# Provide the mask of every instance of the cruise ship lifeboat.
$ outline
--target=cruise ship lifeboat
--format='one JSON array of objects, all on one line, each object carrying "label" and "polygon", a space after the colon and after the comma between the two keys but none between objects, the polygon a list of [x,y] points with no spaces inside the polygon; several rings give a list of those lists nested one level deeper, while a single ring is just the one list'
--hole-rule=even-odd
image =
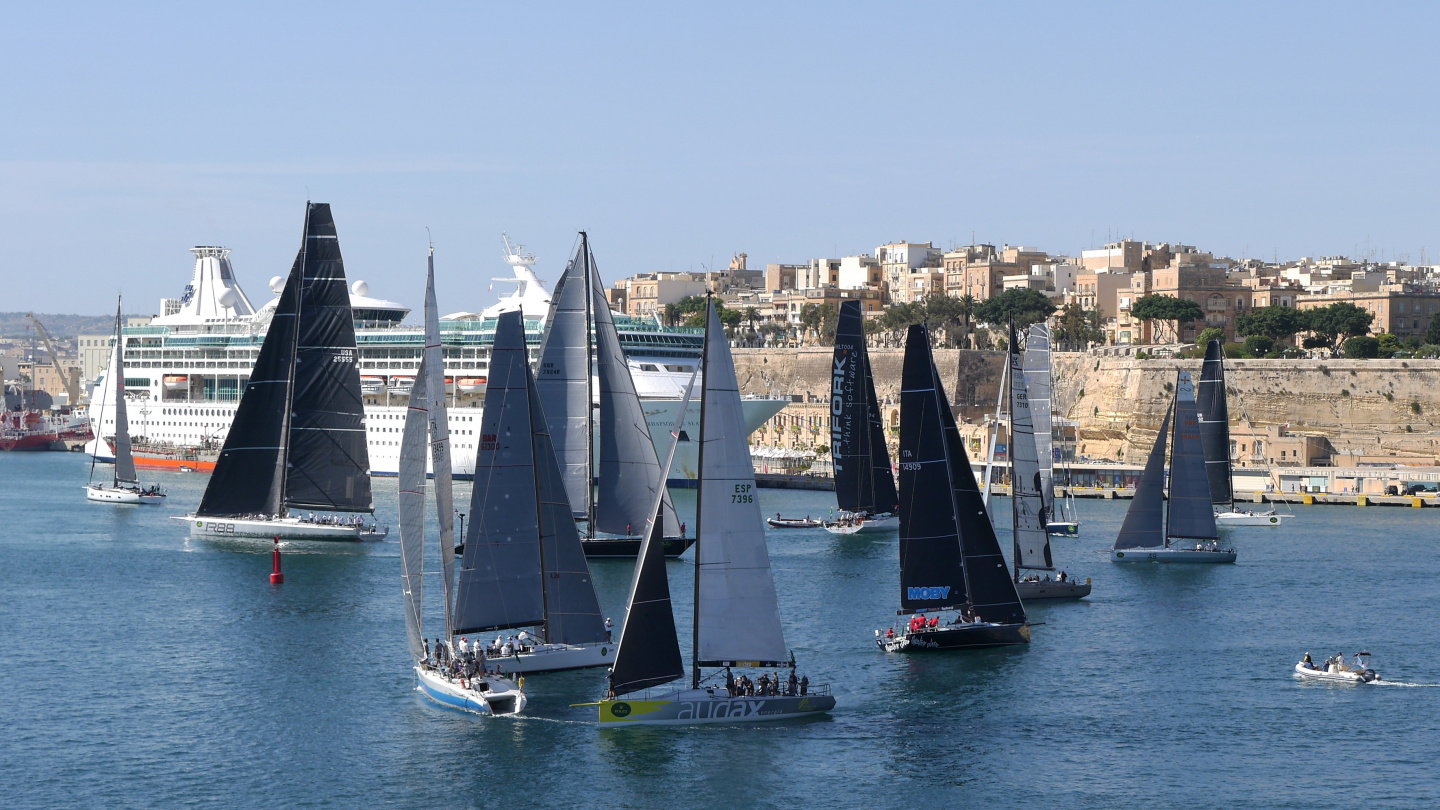
[{"label": "cruise ship lifeboat", "polygon": [[472,393],[481,390],[486,384],[486,377],[467,377],[458,379],[458,391],[462,393]]},{"label": "cruise ship lifeboat", "polygon": [[361,376],[361,389],[363,394],[378,394],[383,393],[385,386],[385,378],[377,376]]},{"label": "cruise ship lifeboat", "polygon": [[173,391],[188,390],[188,375],[165,375],[163,379],[163,383],[166,390]]},{"label": "cruise ship lifeboat", "polygon": [[389,378],[389,388],[392,393],[403,394],[408,394],[414,386],[414,376],[393,376]]}]

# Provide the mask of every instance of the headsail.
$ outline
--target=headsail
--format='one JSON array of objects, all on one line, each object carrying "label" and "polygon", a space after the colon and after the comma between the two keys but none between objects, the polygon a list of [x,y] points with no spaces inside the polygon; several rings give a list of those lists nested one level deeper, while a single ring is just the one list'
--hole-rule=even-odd
[{"label": "headsail", "polygon": [[122,331],[122,302],[117,299],[117,310],[115,326],[115,357],[111,367],[111,373],[114,379],[113,393],[115,400],[115,446],[114,485],[126,484],[138,485],[138,477],[134,462],[131,441],[128,429],[128,419],[125,389],[124,342]]},{"label": "headsail", "polygon": [[1158,548],[1165,545],[1163,504],[1166,446],[1171,423],[1171,409],[1167,409],[1159,430],[1114,545],[1117,550],[1137,548]]},{"label": "headsail", "polygon": [[589,516],[592,496],[591,446],[590,425],[592,401],[591,385],[589,297],[588,269],[589,265],[588,240],[582,233],[581,244],[553,291],[535,377],[550,435],[563,475],[574,518]]},{"label": "headsail", "polygon": [[241,397],[221,451],[196,513],[197,517],[239,517],[259,514],[273,516],[283,514],[293,365],[298,327],[302,261],[297,259],[280,294],[263,342]]},{"label": "headsail", "polygon": [[427,278],[424,305],[425,345],[421,371],[417,376],[416,384],[423,376],[425,383],[430,453],[434,473],[437,520],[439,527],[440,552],[447,639],[453,627],[453,592],[455,581],[454,524],[452,467],[443,353],[439,328],[439,319],[434,284],[433,247],[427,259]]},{"label": "headsail", "polygon": [[1028,384],[1028,394],[1040,480],[1039,490],[1044,503],[1046,520],[1053,520],[1055,514],[1054,491],[1054,464],[1052,440],[1052,377],[1050,344],[1051,334],[1048,324],[1041,322],[1029,327],[1026,339],[1023,368]]},{"label": "headsail", "polygon": [[402,568],[402,585],[408,645],[413,660],[420,661],[425,658],[423,639],[423,581],[424,565],[427,433],[429,417],[426,373],[428,358],[422,361],[409,397],[400,450],[398,487],[400,540]]},{"label": "headsail", "polygon": [[[949,411],[933,362],[927,327],[919,324],[908,328],[901,383],[899,520],[900,602],[903,613],[934,610],[965,605],[967,594],[951,476],[951,463],[942,412]],[[967,464],[961,472],[974,481]]]},{"label": "headsail", "polygon": [[1199,424],[1212,503],[1227,506],[1233,502],[1227,394],[1222,349],[1219,340],[1211,340],[1208,345],[1197,390],[1197,405]]},{"label": "headsail", "polygon": [[861,301],[843,301],[840,307],[832,366],[830,407],[831,443],[837,504],[840,509],[851,512],[884,513],[895,509],[897,501],[894,479],[884,437],[882,421],[876,398],[864,333]]},{"label": "headsail", "polygon": [[595,331],[596,364],[599,393],[598,467],[594,530],[628,536],[641,531],[652,516],[650,508],[656,492],[662,493],[663,531],[668,536],[679,535],[679,523],[666,488],[648,426],[614,322],[592,261],[592,290]]},{"label": "headsail", "polygon": [[[1050,513],[1043,499],[1044,473],[1042,464],[1037,458],[1040,431],[1032,425],[1038,415],[1028,392],[1035,390],[1035,382],[1025,368],[1013,320],[1010,324],[1009,342],[1011,430],[1009,454],[1011,465],[1014,559],[1016,568],[1053,570],[1047,525]],[[1024,359],[1029,360],[1028,350]]]},{"label": "headsail", "polygon": [[496,327],[481,422],[470,511],[471,516],[457,585],[453,633],[461,633],[540,624],[544,619],[538,522],[540,505],[536,496],[529,374],[521,312],[502,312]]},{"label": "headsail", "polygon": [[1175,417],[1174,442],[1171,453],[1169,503],[1166,528],[1167,538],[1216,539],[1218,534],[1205,466],[1196,406],[1194,384],[1189,372],[1181,370],[1178,374]]},{"label": "headsail", "polygon": [[699,666],[722,666],[731,661],[757,662],[756,666],[772,666],[788,662],[766,542],[765,529],[756,495],[755,482],[733,359],[713,301],[708,307],[704,355],[699,458],[700,483],[697,498],[695,648],[696,680]]},{"label": "headsail", "polygon": [[285,497],[286,506],[354,512],[373,512],[366,432],[352,309],[334,221],[328,203],[307,203],[306,229],[296,265],[302,276],[298,328],[294,356],[293,387]]},{"label": "headsail", "polygon": [[[664,555],[661,510],[661,499],[658,494],[652,501],[653,510],[638,557],[614,661],[609,678],[611,692],[617,696],[666,683],[683,677],[684,671],[676,630]],[[660,471],[668,477],[699,369],[691,375],[671,432],[672,444]]]}]

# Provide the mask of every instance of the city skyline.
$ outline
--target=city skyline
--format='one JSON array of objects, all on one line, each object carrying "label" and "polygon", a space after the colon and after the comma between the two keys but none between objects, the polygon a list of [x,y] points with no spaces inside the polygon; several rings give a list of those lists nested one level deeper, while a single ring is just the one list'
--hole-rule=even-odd
[{"label": "city skyline", "polygon": [[10,280],[7,309],[103,313],[118,290],[142,312],[184,288],[193,244],[225,244],[251,293],[293,261],[306,197],[333,204],[348,270],[385,298],[418,301],[428,225],[435,239],[442,296],[501,274],[501,231],[538,254],[541,277],[556,278],[581,227],[590,230],[606,282],[640,273],[724,268],[733,253],[748,252],[752,266],[865,253],[893,240],[1030,245],[1067,255],[1123,237],[1190,244],[1238,259],[1337,255],[1434,261],[1436,86],[1424,56],[1437,12],[1405,6],[1164,9],[1144,6],[965,8],[931,5],[901,9],[738,6],[714,11],[670,8],[426,11],[344,6],[284,9],[277,5],[252,9],[89,10],[18,9],[0,36],[0,61],[16,79],[0,91],[7,110],[0,132],[0,271]]}]

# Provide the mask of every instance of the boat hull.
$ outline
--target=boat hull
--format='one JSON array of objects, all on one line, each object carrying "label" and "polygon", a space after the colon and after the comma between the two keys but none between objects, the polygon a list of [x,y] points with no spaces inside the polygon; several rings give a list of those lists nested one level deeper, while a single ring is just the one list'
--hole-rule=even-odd
[{"label": "boat hull", "polygon": [[[453,681],[428,668],[416,665],[417,688],[429,699],[446,707],[484,715],[497,715],[518,714],[524,711],[527,699],[520,687],[506,678],[488,675],[473,681]],[[474,683],[483,685],[481,689],[471,688]]]},{"label": "boat hull", "polygon": [[194,515],[174,516],[170,519],[187,523],[192,537],[247,537],[271,539],[326,541],[363,541],[383,539],[388,533],[388,527],[370,532],[359,526],[310,523],[294,518],[267,520],[198,517]]},{"label": "boat hull", "polygon": [[1223,527],[1256,526],[1278,526],[1290,515],[1274,514],[1260,514],[1241,511],[1227,511],[1225,512],[1216,512],[1215,519],[1218,526]]},{"label": "boat hull", "polygon": [[1047,524],[1047,533],[1053,536],[1078,536],[1079,526],[1079,522],[1052,522]]},{"label": "boat hull", "polygon": [[144,494],[139,490],[101,486],[85,486],[86,496],[89,501],[117,504],[133,505],[150,504],[160,504],[166,502],[166,496],[162,494]]},{"label": "boat hull", "polygon": [[887,531],[896,531],[899,527],[898,515],[880,515],[873,517],[868,517],[856,523],[830,523],[824,524],[825,530],[833,534],[846,535]]},{"label": "boat hull", "polygon": [[486,657],[486,667],[503,674],[519,674],[560,671],[595,667],[608,666],[613,663],[615,645],[608,642],[594,644],[574,645],[546,644],[538,645],[526,652],[509,656]]},{"label": "boat hull", "polygon": [[1023,602],[1052,599],[1078,599],[1088,596],[1091,592],[1091,582],[1088,577],[1084,582],[1072,581],[1061,582],[1057,581],[1023,581],[1016,583],[1017,592]]},{"label": "boat hull", "polygon": [[1379,675],[1372,670],[1355,671],[1349,670],[1334,672],[1318,669],[1308,669],[1303,662],[1295,664],[1295,672],[1298,676],[1308,679],[1340,683],[1368,683],[1381,680]]},{"label": "boat hull", "polygon": [[921,652],[988,648],[1030,643],[1030,624],[966,624],[942,626],[912,633],[908,632],[892,637],[878,636],[876,640],[879,647],[888,652]]},{"label": "boat hull", "polygon": [[781,518],[768,518],[767,523],[770,527],[780,529],[806,529],[819,528],[823,526],[823,522],[818,520]]},{"label": "boat hull", "polygon": [[599,702],[599,720],[603,729],[647,725],[666,725],[677,726],[771,722],[813,717],[830,712],[835,706],[835,698],[827,693],[802,696],[748,696],[731,697],[723,691],[699,690],[681,690],[654,700],[604,700]]},{"label": "boat hull", "polygon": [[1130,563],[1150,562],[1167,564],[1172,563],[1188,564],[1193,563],[1235,563],[1237,553],[1232,549],[1205,550],[1201,549],[1157,548],[1136,548],[1138,549],[1111,550],[1110,557],[1113,562]]},{"label": "boat hull", "polygon": [[[582,545],[587,558],[636,558],[639,552],[642,538],[582,538]],[[664,553],[666,557],[679,557],[694,544],[694,537],[667,537],[664,541]]]}]

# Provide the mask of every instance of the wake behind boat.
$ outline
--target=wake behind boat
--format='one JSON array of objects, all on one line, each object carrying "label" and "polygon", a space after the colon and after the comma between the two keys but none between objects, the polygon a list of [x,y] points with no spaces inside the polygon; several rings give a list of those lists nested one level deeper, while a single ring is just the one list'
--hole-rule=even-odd
[{"label": "wake behind boat", "polygon": [[90,475],[92,480],[85,486],[87,500],[115,504],[159,504],[165,501],[166,495],[156,486],[142,487],[139,483],[133,456],[128,427],[128,418],[124,376],[122,318],[123,301],[118,298],[115,330],[116,352],[112,367],[116,369],[110,391],[115,400],[115,454],[112,479],[110,485],[93,481],[95,460],[92,454]]},{"label": "wake behind boat", "polygon": [[862,305],[857,299],[841,302],[836,330],[831,381],[831,451],[834,464],[834,487],[839,514],[838,518],[823,524],[828,532],[845,535],[874,531],[890,531],[898,528],[896,489],[877,399],[864,331]]},{"label": "wake behind boat", "polygon": [[1346,664],[1343,654],[1338,653],[1317,666],[1307,652],[1302,660],[1294,666],[1296,675],[1305,679],[1351,683],[1371,683],[1380,681],[1381,677],[1370,665],[1371,654],[1363,650],[1354,656],[1354,663],[1350,665]]}]

